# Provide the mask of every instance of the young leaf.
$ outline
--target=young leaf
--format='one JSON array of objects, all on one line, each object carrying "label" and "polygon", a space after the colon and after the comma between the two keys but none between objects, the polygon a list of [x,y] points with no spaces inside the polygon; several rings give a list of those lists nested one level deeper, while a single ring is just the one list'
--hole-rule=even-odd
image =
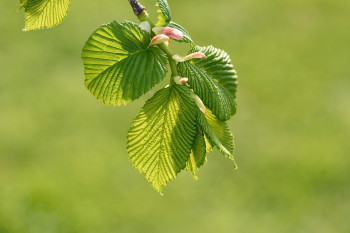
[{"label": "young leaf", "polygon": [[157,47],[148,47],[151,39],[149,33],[141,29],[138,25],[131,22],[125,22],[121,23],[113,22],[97,29],[91,36],[86,43],[83,49],[82,56],[85,68],[85,85],[96,98],[109,105],[122,105],[138,98],[148,91],[163,79],[167,72],[167,59],[165,54]]},{"label": "young leaf", "polygon": [[65,17],[66,17],[70,3],[70,0],[21,0],[19,9],[23,7],[25,8],[25,26],[24,30],[26,31],[45,28],[50,28],[62,22]]},{"label": "young leaf", "polygon": [[212,151],[213,149],[213,144],[212,146],[208,138],[206,138],[208,137],[204,135],[205,142],[206,146],[206,152],[208,153]]},{"label": "young leaf", "polygon": [[192,174],[195,179],[198,179],[196,175],[197,170],[205,163],[206,157],[206,145],[203,132],[199,130],[197,130],[197,134],[196,135],[191,153],[189,159],[186,164],[186,170],[190,170]]},{"label": "young leaf", "polygon": [[[206,136],[211,145],[215,146],[224,156],[234,161],[234,165],[236,169],[237,166],[234,160],[233,153],[233,144],[232,135],[229,131],[227,125],[216,122],[214,122],[212,117],[209,117],[210,121],[215,124],[211,125],[205,116],[202,112],[198,111],[198,123]],[[214,114],[213,117],[215,117]]]},{"label": "young leaf", "polygon": [[233,140],[233,136],[226,122],[224,121],[219,120],[210,110],[207,110],[207,114],[205,116],[210,126],[221,143],[227,150],[228,151],[233,155],[234,145]]},{"label": "young leaf", "polygon": [[[197,179],[196,172],[205,162],[206,160],[206,152],[210,152],[215,145],[219,150],[222,153],[227,157],[233,160],[233,153],[234,147],[233,140],[233,136],[231,132],[228,127],[227,123],[216,118],[214,114],[209,110],[207,110],[207,114],[204,115],[207,121],[207,122],[202,118],[203,114],[199,112],[201,120],[199,120],[200,124],[203,128],[205,130],[205,134],[198,131],[196,136],[191,154],[189,159],[187,162],[186,170],[190,170],[196,180]],[[208,137],[205,135],[206,133]]]},{"label": "young leaf", "polygon": [[235,102],[234,98],[229,91],[211,77],[204,71],[200,68],[194,65],[192,59],[189,63],[188,61],[178,63],[178,67],[180,72],[183,77],[188,77],[189,79],[188,83],[194,91],[202,100],[207,107],[221,120],[228,120],[235,112]]},{"label": "young leaf", "polygon": [[178,24],[174,22],[170,22],[168,26],[169,27],[177,29],[183,33],[183,38],[177,42],[182,42],[194,44],[194,43],[191,38],[188,32],[185,28]]},{"label": "young leaf", "polygon": [[157,26],[164,26],[168,24],[171,20],[171,14],[169,6],[167,0],[157,0],[158,11],[159,15],[158,17],[158,21],[156,25]]},{"label": "young leaf", "polygon": [[191,89],[184,85],[178,85],[174,84],[169,87],[160,90],[149,100],[145,104],[140,113],[133,122],[132,126],[128,134],[128,150],[130,158],[134,166],[141,172],[145,174],[147,180],[152,184],[154,188],[160,192],[167,182],[176,177],[177,173],[184,169],[189,158],[194,140],[198,130],[196,121],[198,113],[197,107],[191,95]]},{"label": "young leaf", "polygon": [[228,54],[224,51],[213,47],[214,46],[202,47],[196,46],[188,53],[198,52],[202,52],[206,55],[207,59],[203,60],[204,59],[197,59],[192,61],[194,65],[201,68],[205,72],[224,87],[229,90],[232,95],[235,96],[237,88],[237,76],[236,72],[233,67],[231,60]]}]

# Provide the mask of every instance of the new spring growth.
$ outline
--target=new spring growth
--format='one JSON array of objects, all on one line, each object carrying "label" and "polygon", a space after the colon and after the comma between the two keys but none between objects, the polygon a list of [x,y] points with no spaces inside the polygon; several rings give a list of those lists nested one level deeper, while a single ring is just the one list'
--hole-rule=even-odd
[{"label": "new spring growth", "polygon": [[188,79],[189,78],[185,77],[176,76],[174,79],[174,81],[176,84],[183,85],[187,84],[188,80]]},{"label": "new spring growth", "polygon": [[[204,164],[207,151],[206,144],[217,147],[224,156],[233,159],[233,137],[226,122],[236,111],[235,95],[237,86],[237,77],[227,53],[212,46],[194,47],[195,43],[185,29],[172,20],[167,0],[156,0],[159,14],[156,28],[146,10],[137,0],[129,0],[133,10],[140,22],[138,24],[127,21],[119,23],[115,21],[100,27],[90,36],[83,49],[82,56],[84,63],[85,85],[94,96],[108,105],[123,105],[153,91],[154,86],[160,82],[170,73],[169,85],[159,90],[149,99],[133,122],[128,134],[128,151],[130,159],[135,167],[142,173],[158,192],[182,170],[190,170],[194,177],[197,170]],[[172,43],[180,42],[187,43],[191,46],[189,54],[183,56],[175,55],[167,46],[172,39]],[[50,0],[20,0],[21,3],[31,2],[31,4],[39,6],[41,2]],[[52,4],[59,6],[59,0],[51,0]],[[170,145],[159,148],[159,144]],[[112,69],[116,72],[105,72]]]},{"label": "new spring growth", "polygon": [[177,29],[169,27],[154,27],[152,30],[156,35],[163,34],[169,37],[170,38],[177,40],[181,40],[183,37],[183,33]]},{"label": "new spring growth", "polygon": [[204,53],[200,52],[195,52],[193,53],[188,55],[184,57],[182,57],[178,55],[174,54],[172,58],[178,62],[182,62],[193,59],[207,59],[206,55]]},{"label": "new spring growth", "polygon": [[155,35],[157,36],[153,37],[150,43],[151,47],[153,45],[161,44],[162,43],[166,43],[164,44],[169,45],[170,41],[169,37],[163,34],[158,34],[160,35]]},{"label": "new spring growth", "polygon": [[196,104],[201,111],[205,114],[207,114],[207,111],[205,106],[202,101],[199,97],[198,95],[194,94],[193,90],[192,92],[192,96],[194,99]]},{"label": "new spring growth", "polygon": [[152,38],[150,45],[152,45],[159,44],[165,42],[167,46],[168,46],[170,42],[170,38],[177,40],[181,40],[183,37],[183,33],[177,29],[169,27],[153,27],[152,30],[156,35],[156,36]]}]

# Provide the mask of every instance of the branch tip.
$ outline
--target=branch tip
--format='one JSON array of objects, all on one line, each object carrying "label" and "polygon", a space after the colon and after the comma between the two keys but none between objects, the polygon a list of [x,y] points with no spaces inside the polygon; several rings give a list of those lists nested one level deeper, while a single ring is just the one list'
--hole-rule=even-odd
[{"label": "branch tip", "polygon": [[129,2],[132,8],[135,15],[138,16],[142,14],[144,12],[145,8],[145,7],[140,4],[138,0],[129,0]]}]

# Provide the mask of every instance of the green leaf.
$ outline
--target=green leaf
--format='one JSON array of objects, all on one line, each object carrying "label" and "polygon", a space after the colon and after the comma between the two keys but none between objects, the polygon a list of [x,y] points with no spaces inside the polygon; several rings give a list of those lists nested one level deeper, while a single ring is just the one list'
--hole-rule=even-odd
[{"label": "green leaf", "polygon": [[29,0],[20,0],[20,5],[17,9],[17,11],[19,11],[24,7],[25,7],[28,1]]},{"label": "green leaf", "polygon": [[188,77],[189,81],[187,82],[194,91],[202,100],[205,105],[221,120],[228,120],[235,112],[235,102],[234,98],[229,91],[211,77],[204,71],[200,68],[194,65],[192,60],[178,63],[178,67],[180,72],[183,77]]},{"label": "green leaf", "polygon": [[207,57],[207,59],[197,59],[193,60],[193,64],[200,68],[204,71],[210,76],[224,87],[229,90],[232,95],[235,96],[237,88],[237,76],[236,72],[233,67],[231,60],[228,54],[224,51],[220,49],[214,48],[213,46],[203,47],[195,46],[189,53],[197,52],[199,51],[204,53]]},{"label": "green leaf", "polygon": [[99,27],[91,36],[86,43],[83,49],[82,56],[85,68],[85,85],[96,98],[109,105],[122,105],[138,98],[160,82],[165,76],[167,72],[167,59],[165,54],[157,47],[148,47],[151,39],[149,33],[141,29],[137,24],[130,22],[125,22],[121,23],[113,22]]},{"label": "green leaf", "polygon": [[233,155],[234,145],[233,140],[233,136],[227,124],[227,122],[219,120],[210,110],[207,110],[207,114],[205,114],[205,118],[206,118],[210,126],[222,145],[225,147],[230,154]]},{"label": "green leaf", "polygon": [[[201,126],[198,127],[205,129],[205,134],[198,130],[195,140],[189,161],[187,163],[186,170],[190,170],[196,180],[197,179],[196,172],[205,162],[206,160],[206,152],[210,152],[215,145],[219,150],[222,153],[227,157],[234,160],[233,154],[234,146],[233,140],[233,136],[225,121],[221,121],[214,116],[210,110],[207,110],[207,114],[204,115],[206,120],[205,122],[202,112],[199,112],[201,120],[199,120]],[[236,163],[234,167],[237,167]]]},{"label": "green leaf", "polygon": [[208,153],[212,151],[213,149],[213,144],[212,146],[208,138],[206,138],[208,137],[204,135],[205,142],[206,146],[206,152]]},{"label": "green leaf", "polygon": [[233,160],[235,168],[237,168],[237,166],[234,160],[233,153],[233,140],[231,132],[230,132],[226,123],[222,121],[220,121],[210,112],[208,112],[206,116],[200,111],[198,113],[198,123],[200,127],[203,131],[206,137],[212,146],[214,146],[226,157],[232,160]]},{"label": "green leaf", "polygon": [[198,179],[196,175],[197,170],[205,163],[206,159],[206,145],[203,132],[197,129],[197,133],[194,141],[192,150],[189,159],[186,164],[186,170],[187,170],[191,171],[192,175],[193,175],[194,179]]},{"label": "green leaf", "polygon": [[23,6],[25,9],[25,26],[24,30],[26,31],[45,28],[50,28],[62,22],[67,15],[68,9],[70,4],[70,0],[21,0],[19,8],[20,10]]},{"label": "green leaf", "polygon": [[182,42],[194,44],[194,43],[190,36],[188,32],[185,28],[178,24],[174,22],[170,22],[168,26],[169,27],[177,29],[182,32],[184,36],[182,40],[178,40],[178,42]]},{"label": "green leaf", "polygon": [[159,13],[158,17],[158,21],[156,25],[157,26],[164,26],[170,23],[171,19],[171,14],[169,6],[167,0],[157,0],[156,6],[158,7],[158,13]]},{"label": "green leaf", "polygon": [[128,134],[128,150],[130,158],[133,164],[140,172],[144,173],[147,180],[152,184],[154,188],[160,192],[167,182],[175,178],[180,171],[185,168],[191,152],[192,146],[198,130],[196,121],[198,113],[197,107],[191,95],[191,89],[184,85],[178,85],[174,84],[172,86],[160,90],[149,100],[145,104],[140,113],[133,122],[132,126]]}]

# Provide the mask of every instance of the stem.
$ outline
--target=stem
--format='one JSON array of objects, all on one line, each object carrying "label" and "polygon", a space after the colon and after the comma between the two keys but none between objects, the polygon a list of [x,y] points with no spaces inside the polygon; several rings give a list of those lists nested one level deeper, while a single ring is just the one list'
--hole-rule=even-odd
[{"label": "stem", "polygon": [[[152,29],[154,26],[154,25],[152,21],[150,19],[148,14],[146,10],[138,1],[139,0],[129,0],[129,2],[133,9],[134,13],[139,19],[142,23],[142,21],[146,21],[150,23]],[[179,76],[177,69],[177,62],[172,58],[174,54],[173,54],[165,44],[166,43],[161,43],[163,44],[159,44],[158,46],[167,56],[169,63],[171,71],[171,75],[170,84],[171,86],[174,82],[174,78],[177,76]],[[153,32],[150,33],[154,34]]]},{"label": "stem", "polygon": [[177,71],[177,62],[172,58],[174,54],[173,54],[165,44],[166,43],[163,43],[158,45],[158,47],[167,55],[169,63],[171,70],[171,84],[173,83],[174,79],[174,77],[179,76],[178,72]]},{"label": "stem", "polygon": [[148,14],[146,10],[145,10],[139,15],[138,16],[138,17],[141,22],[146,21],[150,24],[151,28],[153,28],[155,26],[151,20],[150,19]]}]

